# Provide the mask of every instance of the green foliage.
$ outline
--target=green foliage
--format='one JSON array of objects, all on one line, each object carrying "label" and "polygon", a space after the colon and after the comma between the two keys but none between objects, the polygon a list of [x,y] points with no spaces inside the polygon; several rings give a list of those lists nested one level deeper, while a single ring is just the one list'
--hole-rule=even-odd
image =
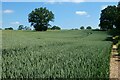
[{"label": "green foliage", "polygon": [[19,25],[18,30],[31,30],[31,28],[27,26],[21,25]]},{"label": "green foliage", "polygon": [[[115,24],[116,28],[120,30],[120,1],[117,6],[118,15],[117,15]],[[119,31],[119,33],[120,33],[120,32]]]},{"label": "green foliage", "polygon": [[24,30],[31,30],[31,28],[26,26],[25,25]]},{"label": "green foliage", "polygon": [[13,28],[11,27],[9,28],[5,28],[5,30],[13,30]]},{"label": "green foliage", "polygon": [[113,44],[117,44],[119,42],[120,38],[119,36],[114,36],[113,39]]},{"label": "green foliage", "polygon": [[120,35],[120,30],[118,29],[111,29],[113,30],[108,30],[108,34],[110,35],[117,36],[115,35]]},{"label": "green foliage", "polygon": [[46,31],[48,27],[49,25],[50,27],[49,21],[53,21],[54,17],[54,15],[51,10],[50,12],[47,8],[46,10],[46,6],[45,8],[40,7],[42,8],[37,8],[31,12],[28,16],[28,20],[31,24],[31,26],[34,26],[35,30],[38,31]]},{"label": "green foliage", "polygon": [[53,30],[60,30],[61,28],[57,26],[54,26],[50,29]]},{"label": "green foliage", "polygon": [[120,30],[120,6],[119,8],[120,3],[118,3],[118,6],[109,6],[101,11],[100,24],[99,25],[102,30],[107,30],[115,28]]},{"label": "green foliage", "polygon": [[119,1],[117,6],[120,7],[120,1]]},{"label": "green foliage", "polygon": [[81,26],[80,29],[83,30],[84,28],[84,26]]},{"label": "green foliage", "polygon": [[93,29],[91,28],[93,27],[89,26],[85,29]]},{"label": "green foliage", "polygon": [[24,28],[24,26],[23,25],[19,25],[18,30],[23,30]]},{"label": "green foliage", "polygon": [[[2,78],[69,78],[109,78],[109,63],[111,47],[111,42],[103,40],[106,39],[108,33],[100,31],[82,30],[80,31],[78,30],[68,31],[64,31],[60,30],[62,31],[53,31],[41,32],[36,32],[28,31],[30,32],[24,31],[3,31],[2,34],[3,39],[2,50]],[[91,33],[93,34],[88,34]]]}]

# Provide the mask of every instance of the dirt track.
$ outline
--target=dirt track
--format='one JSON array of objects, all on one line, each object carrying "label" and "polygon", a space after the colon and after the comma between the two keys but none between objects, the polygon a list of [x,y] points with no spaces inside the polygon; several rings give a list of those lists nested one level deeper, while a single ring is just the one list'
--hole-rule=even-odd
[{"label": "dirt track", "polygon": [[113,80],[120,80],[120,56],[117,56],[117,54],[118,54],[116,49],[117,49],[116,45],[113,45],[112,52],[111,52],[110,65],[110,79]]}]

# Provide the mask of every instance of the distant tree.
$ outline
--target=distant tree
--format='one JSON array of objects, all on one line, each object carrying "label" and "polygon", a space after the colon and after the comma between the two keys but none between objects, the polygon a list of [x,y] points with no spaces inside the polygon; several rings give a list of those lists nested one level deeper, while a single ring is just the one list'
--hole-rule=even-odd
[{"label": "distant tree", "polygon": [[9,28],[5,28],[5,30],[13,30],[13,28],[11,27]]},{"label": "distant tree", "polygon": [[85,29],[93,29],[91,28],[93,27],[89,26]]},{"label": "distant tree", "polygon": [[60,30],[61,28],[57,26],[54,26],[50,29],[53,30]]},{"label": "distant tree", "polygon": [[31,30],[31,28],[26,26],[25,25],[24,30]]},{"label": "distant tree", "polygon": [[38,31],[46,31],[49,25],[50,25],[49,22],[52,21],[53,21],[54,17],[54,15],[51,10],[50,12],[47,8],[46,10],[46,6],[45,8],[40,7],[42,8],[37,8],[31,12],[28,16],[28,20],[31,24],[31,26],[34,26],[35,30]]},{"label": "distant tree", "polygon": [[70,30],[75,30],[73,28]]},{"label": "distant tree", "polygon": [[83,30],[84,28],[84,26],[81,26],[80,29]]},{"label": "distant tree", "polygon": [[23,30],[24,28],[24,26],[23,25],[19,25],[18,30]]},{"label": "distant tree", "polygon": [[73,29],[76,30],[80,30],[77,28]]},{"label": "distant tree", "polygon": [[1,31],[3,29],[1,28],[0,28]]}]

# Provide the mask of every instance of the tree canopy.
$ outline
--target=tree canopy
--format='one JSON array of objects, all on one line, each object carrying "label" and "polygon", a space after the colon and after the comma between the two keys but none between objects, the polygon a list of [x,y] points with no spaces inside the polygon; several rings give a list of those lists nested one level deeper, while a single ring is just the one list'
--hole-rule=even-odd
[{"label": "tree canopy", "polygon": [[23,25],[19,25],[18,28],[18,30],[23,30],[24,28],[24,26]]},{"label": "tree canopy", "polygon": [[13,28],[11,27],[9,28],[5,28],[5,30],[13,30]]},{"label": "tree canopy", "polygon": [[115,24],[116,28],[120,30],[120,1],[117,6],[118,15],[117,13],[117,15]]},{"label": "tree canopy", "polygon": [[84,29],[84,26],[81,26],[80,28],[81,30]]},{"label": "tree canopy", "polygon": [[89,26],[85,29],[93,29],[91,28],[93,27]]},{"label": "tree canopy", "polygon": [[99,25],[102,30],[106,30],[116,28],[118,28],[116,29],[120,28],[120,3],[119,1],[118,6],[109,6],[101,11],[100,22],[100,24]]},{"label": "tree canopy", "polygon": [[60,30],[61,28],[57,26],[54,26],[50,29],[53,30]]},{"label": "tree canopy", "polygon": [[46,31],[48,27],[49,26],[50,26],[49,22],[52,21],[53,21],[54,17],[54,15],[51,10],[50,12],[48,9],[47,10],[45,6],[44,8],[40,7],[42,8],[37,8],[31,12],[28,16],[28,20],[31,24],[31,26],[34,26],[35,30],[38,31]]},{"label": "tree canopy", "polygon": [[18,28],[18,30],[31,30],[31,28],[27,26],[21,25],[19,25]]}]

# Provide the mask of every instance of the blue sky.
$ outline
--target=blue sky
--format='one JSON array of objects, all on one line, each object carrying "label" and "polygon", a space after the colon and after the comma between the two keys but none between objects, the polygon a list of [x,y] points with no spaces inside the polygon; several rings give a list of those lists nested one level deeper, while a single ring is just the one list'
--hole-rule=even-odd
[{"label": "blue sky", "polygon": [[68,2],[37,2],[2,2],[2,26],[3,28],[8,27],[14,27],[12,28],[17,29],[19,24],[21,24],[25,26],[30,26],[30,23],[28,21],[28,14],[33,10],[36,8],[43,7],[45,7],[54,13],[55,17],[54,22],[50,22],[50,23],[52,26],[55,25],[59,26],[63,29],[65,29],[80,28],[82,26],[88,27],[86,26],[92,26],[92,28],[98,28],[100,14],[101,10],[107,6],[108,5],[116,5],[119,3],[115,2],[82,2],[78,3]]}]

